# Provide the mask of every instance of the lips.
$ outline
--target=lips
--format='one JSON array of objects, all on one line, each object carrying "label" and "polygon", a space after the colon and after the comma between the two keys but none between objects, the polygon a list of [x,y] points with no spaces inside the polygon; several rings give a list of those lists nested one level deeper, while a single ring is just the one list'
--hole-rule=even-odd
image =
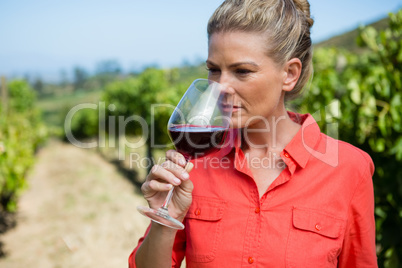
[{"label": "lips", "polygon": [[238,110],[242,108],[243,107],[239,106],[234,105],[233,107],[233,111]]},{"label": "lips", "polygon": [[233,107],[232,109],[232,113],[233,112],[237,111],[242,108],[241,106],[237,105],[233,105],[233,106],[230,104],[225,103],[221,103],[220,106],[223,111],[228,111],[232,108],[231,107]]}]

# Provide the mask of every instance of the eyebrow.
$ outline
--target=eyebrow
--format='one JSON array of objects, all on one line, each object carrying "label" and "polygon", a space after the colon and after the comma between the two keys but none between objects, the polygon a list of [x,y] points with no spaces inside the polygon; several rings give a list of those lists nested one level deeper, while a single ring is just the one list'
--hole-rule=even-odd
[{"label": "eyebrow", "polygon": [[[238,62],[230,65],[229,67],[233,68],[236,67],[243,65],[251,65],[256,67],[260,67],[257,64],[251,61],[247,61],[243,62]],[[206,64],[209,64],[213,66],[219,66],[213,62],[209,60],[206,60]]]}]

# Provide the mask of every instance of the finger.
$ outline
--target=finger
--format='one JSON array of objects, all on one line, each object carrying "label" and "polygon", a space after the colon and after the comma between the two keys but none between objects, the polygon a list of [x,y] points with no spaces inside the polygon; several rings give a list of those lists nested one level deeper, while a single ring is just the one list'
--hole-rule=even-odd
[{"label": "finger", "polygon": [[183,167],[185,166],[187,162],[183,155],[174,150],[168,150],[166,153],[166,158],[171,161]]},{"label": "finger", "polygon": [[[182,167],[177,166],[177,169],[182,169],[181,174],[179,171],[175,170],[175,172],[171,171],[171,169],[170,168],[158,165],[156,165],[152,167],[150,174],[147,179],[149,181],[156,180],[160,180],[165,181],[175,186],[179,185],[181,182],[180,178],[176,177],[179,175],[183,177],[183,176],[186,177],[182,174],[184,171]],[[171,166],[175,165],[172,162]]]},{"label": "finger", "polygon": [[[185,191],[191,193],[194,187],[192,181],[190,180],[186,180],[181,183],[180,188],[181,188]],[[193,163],[189,162],[188,162],[185,167],[185,169],[188,173],[189,172],[193,169],[194,166]]]},{"label": "finger", "polygon": [[147,181],[142,185],[141,190],[143,192],[144,196],[146,196],[151,193],[164,191],[168,191],[169,190],[173,187],[172,184],[167,183],[155,180],[150,180],[152,181]]},{"label": "finger", "polygon": [[173,174],[178,178],[182,180],[187,180],[189,179],[189,175],[185,168],[181,167],[180,165],[176,164],[171,161],[167,161],[163,163],[162,162],[161,166]]},{"label": "finger", "polygon": [[193,168],[194,166],[195,165],[191,162],[187,162],[187,163],[184,169],[185,169],[185,171],[189,173]]}]

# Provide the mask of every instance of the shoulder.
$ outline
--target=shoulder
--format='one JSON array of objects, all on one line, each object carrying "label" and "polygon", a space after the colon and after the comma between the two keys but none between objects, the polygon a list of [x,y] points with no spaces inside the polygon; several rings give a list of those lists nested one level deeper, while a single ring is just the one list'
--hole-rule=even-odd
[{"label": "shoulder", "polygon": [[336,167],[342,170],[348,170],[352,174],[360,176],[370,177],[371,178],[374,172],[374,164],[369,154],[357,147],[351,144],[344,141],[335,139],[322,133],[321,134],[321,144],[327,148],[332,148],[331,151],[333,155],[336,159],[337,164]]}]

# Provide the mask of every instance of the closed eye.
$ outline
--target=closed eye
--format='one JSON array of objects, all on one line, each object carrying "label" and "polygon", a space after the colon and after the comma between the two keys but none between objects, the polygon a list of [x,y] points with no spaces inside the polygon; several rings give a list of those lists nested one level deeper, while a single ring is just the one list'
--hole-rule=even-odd
[{"label": "closed eye", "polygon": [[236,69],[236,73],[242,75],[246,75],[252,73],[252,71],[247,69]]},{"label": "closed eye", "polygon": [[207,66],[207,71],[212,74],[216,74],[216,73],[220,72],[220,69],[216,68],[208,68]]}]

